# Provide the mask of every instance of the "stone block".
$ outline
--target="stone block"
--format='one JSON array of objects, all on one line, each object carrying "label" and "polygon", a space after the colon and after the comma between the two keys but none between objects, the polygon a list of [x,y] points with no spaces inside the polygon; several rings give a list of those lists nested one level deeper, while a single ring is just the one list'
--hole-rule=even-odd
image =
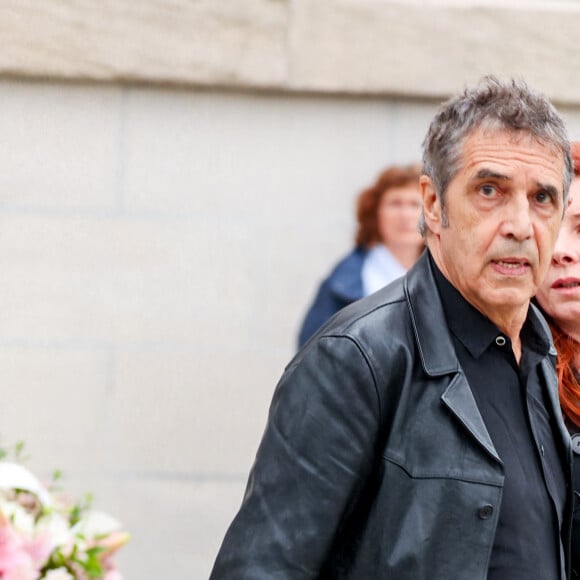
[{"label": "stone block", "polygon": [[223,0],[218,3],[208,0],[197,1],[175,0],[169,3],[158,0],[139,2],[106,0],[96,3],[77,0],[65,3],[10,0],[4,4],[0,22],[0,33],[4,40],[4,49],[0,57],[0,71],[5,74],[75,79],[128,80],[179,83],[193,82],[246,83],[268,86],[278,84],[285,74],[284,53],[289,3],[263,0]]},{"label": "stone block", "polygon": [[[251,235],[244,258],[253,287],[254,298],[251,302],[251,322],[255,332],[249,340],[286,349],[293,349],[297,326],[318,281],[340,256],[334,248],[350,249],[354,230],[355,199],[359,191],[373,182],[380,169],[392,162],[406,163],[418,160],[421,141],[434,106],[429,104],[342,99],[335,102],[312,97],[305,99],[251,95],[231,95],[201,92],[175,95],[169,108],[162,92],[145,90],[130,92],[127,108],[127,159],[125,205],[129,215],[186,219],[188,215],[208,233],[210,224],[218,233],[243,225]],[[228,270],[231,259],[225,248],[221,259],[215,259],[215,268]],[[313,269],[328,248],[324,265]]]},{"label": "stone block", "polygon": [[253,461],[266,421],[267,412],[273,391],[287,358],[286,354],[275,355],[240,347],[236,350],[225,346],[220,349],[205,348],[201,344],[195,348],[142,350],[127,350],[117,354],[115,388],[109,399],[110,411],[103,434],[111,450],[106,470],[138,473],[195,474],[245,478]]},{"label": "stone block", "polygon": [[11,211],[21,210],[54,211],[111,212],[116,211],[120,171],[120,118],[122,89],[110,87],[81,87],[72,85],[30,84],[4,81],[0,86],[0,131],[2,135],[0,142],[0,209]]},{"label": "stone block", "polygon": [[0,220],[0,266],[3,272],[3,282],[0,286],[0,340],[24,340],[133,342],[209,341],[247,339],[248,306],[254,299],[254,289],[248,264],[252,242],[246,226],[238,224],[227,227],[211,223],[156,219],[131,219],[5,215]]},{"label": "stone block", "polygon": [[284,96],[237,95],[197,92],[174,95],[169,106],[164,94],[157,91],[130,91],[127,106],[127,155],[125,200],[128,212],[190,213],[209,219],[301,223],[328,217],[335,218],[352,211],[353,192],[373,178],[380,167],[390,161],[409,162],[418,158],[420,143],[427,125],[416,132],[419,106],[410,106],[410,115],[404,103],[388,104],[378,99],[366,102],[346,98],[334,101],[312,97],[301,99]]},{"label": "stone block", "polygon": [[12,345],[0,344],[0,371],[5,402],[0,406],[1,444],[9,447],[19,441],[25,441],[25,456],[29,456],[31,464],[43,479],[50,476],[54,470],[59,469],[65,473],[76,470],[93,469],[108,452],[104,447],[103,421],[107,414],[109,402],[108,397],[111,386],[111,354],[104,348],[75,347],[60,345]]},{"label": "stone block", "polygon": [[531,85],[544,91],[555,99],[577,102],[580,95],[580,80],[570,78],[566,71],[574,70],[575,46],[575,33],[580,24],[580,12],[570,3],[563,2],[552,4],[527,1],[515,3],[482,2],[405,2],[365,0],[361,2],[319,1],[298,0],[293,3],[292,25],[289,31],[289,85],[293,88],[334,92],[386,93],[412,96],[445,97],[485,74],[493,73],[502,76],[523,75]]}]

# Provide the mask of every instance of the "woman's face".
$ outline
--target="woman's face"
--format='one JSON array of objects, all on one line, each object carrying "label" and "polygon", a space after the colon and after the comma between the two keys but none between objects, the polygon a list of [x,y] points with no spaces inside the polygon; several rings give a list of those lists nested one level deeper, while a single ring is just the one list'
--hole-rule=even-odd
[{"label": "woman's face", "polygon": [[378,210],[378,230],[382,241],[387,247],[404,246],[414,246],[418,249],[423,246],[423,241],[417,227],[422,205],[422,198],[419,185],[411,184],[406,186],[394,187],[386,190],[379,203]]},{"label": "woman's face", "polygon": [[580,334],[580,177],[575,177],[570,188],[571,203],[567,209],[559,234],[549,270],[546,278],[538,291],[536,298],[542,307],[554,320],[562,330],[575,337]]}]

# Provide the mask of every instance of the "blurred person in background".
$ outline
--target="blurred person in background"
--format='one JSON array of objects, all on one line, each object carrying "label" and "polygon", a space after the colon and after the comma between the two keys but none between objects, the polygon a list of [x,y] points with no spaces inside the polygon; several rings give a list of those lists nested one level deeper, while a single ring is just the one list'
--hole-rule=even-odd
[{"label": "blurred person in background", "polygon": [[557,368],[560,402],[568,429],[572,437],[572,448],[574,452],[574,473],[576,504],[573,523],[572,542],[572,578],[580,578],[580,510],[579,506],[580,490],[580,141],[572,144],[575,176],[570,187],[570,204],[566,212],[546,279],[539,289],[536,299],[549,322],[558,356]]},{"label": "blurred person in background", "polygon": [[355,248],[337,264],[328,277],[322,282],[301,326],[298,342],[300,347],[333,315],[348,304],[373,293],[404,274],[416,261],[425,247],[417,226],[421,208],[421,194],[419,186],[420,164],[404,166],[393,166],[381,172],[374,184],[360,193],[357,202],[357,216],[358,228],[355,239]]}]

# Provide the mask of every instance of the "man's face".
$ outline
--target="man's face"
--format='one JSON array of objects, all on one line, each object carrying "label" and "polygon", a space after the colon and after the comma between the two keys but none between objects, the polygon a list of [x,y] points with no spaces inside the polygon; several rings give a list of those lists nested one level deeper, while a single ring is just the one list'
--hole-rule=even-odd
[{"label": "man's face", "polygon": [[509,132],[476,130],[464,142],[461,168],[450,183],[445,196],[445,209],[448,225],[443,227],[441,207],[429,178],[422,177],[426,221],[433,234],[429,239],[429,246],[438,265],[448,279],[470,303],[494,322],[499,313],[521,312],[546,275],[562,218],[563,208],[563,181],[564,165],[563,156],[525,135],[515,135]]}]

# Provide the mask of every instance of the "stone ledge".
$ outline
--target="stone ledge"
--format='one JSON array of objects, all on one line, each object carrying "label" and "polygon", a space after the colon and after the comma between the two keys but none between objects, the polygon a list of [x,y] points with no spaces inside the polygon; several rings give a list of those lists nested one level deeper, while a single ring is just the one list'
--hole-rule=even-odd
[{"label": "stone ledge", "polygon": [[188,0],[146,0],[140,3],[129,0],[101,0],[97,2],[78,0],[63,2],[35,0],[6,0],[0,13],[0,34],[3,39],[3,49],[0,53],[0,74],[13,76],[110,81],[141,81],[146,82],[212,85],[218,83],[228,85],[276,87],[285,81],[285,37],[288,24],[286,2],[259,0],[202,0],[195,2]]},{"label": "stone ledge", "polygon": [[161,0],[149,0],[138,3],[127,0],[50,2],[35,0],[5,0],[0,16],[0,33],[4,41],[0,57],[0,76],[228,87],[238,89],[291,91],[341,94],[400,95],[440,99],[485,73],[505,75],[520,74],[560,103],[580,103],[580,77],[573,75],[577,32],[580,28],[580,6],[573,2],[543,2],[524,0],[500,3],[488,1],[470,2],[394,0],[262,0],[173,0],[170,4]]}]

